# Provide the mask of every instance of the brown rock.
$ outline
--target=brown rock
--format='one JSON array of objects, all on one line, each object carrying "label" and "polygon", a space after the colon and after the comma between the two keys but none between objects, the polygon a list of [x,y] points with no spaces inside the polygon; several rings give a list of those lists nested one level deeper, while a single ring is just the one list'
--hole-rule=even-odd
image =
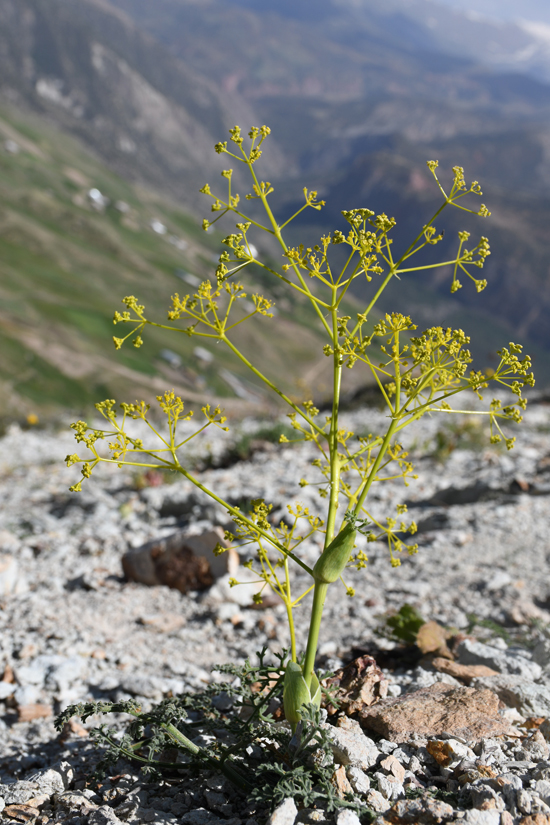
[{"label": "brown rock", "polygon": [[39,816],[39,810],[35,807],[25,804],[13,804],[5,807],[2,812],[2,816],[10,818],[23,823],[32,821]]},{"label": "brown rock", "polygon": [[164,584],[183,593],[193,590],[203,590],[211,586],[215,579],[228,573],[235,575],[239,562],[238,554],[231,547],[218,557],[214,555],[213,551],[217,544],[228,547],[221,528],[215,528],[200,535],[191,536],[180,532],[159,540],[150,542],[125,554],[122,559],[122,564],[125,575],[130,580],[151,586]]},{"label": "brown rock", "polygon": [[[550,818],[546,815],[541,813],[537,813],[532,815],[526,816],[519,820],[519,825],[550,825]],[[501,823],[502,821],[502,814],[501,816]]]},{"label": "brown rock", "polygon": [[498,675],[496,671],[484,665],[463,665],[445,658],[439,657],[432,660],[431,665],[437,670],[452,676],[468,685],[476,677]]},{"label": "brown rock", "polygon": [[1,681],[8,683],[15,683],[15,676],[12,667],[8,664],[6,664],[4,670]]},{"label": "brown rock", "polygon": [[396,778],[401,784],[403,784],[405,777],[406,770],[394,756],[390,755],[380,762],[380,766],[389,774]]},{"label": "brown rock", "polygon": [[346,793],[353,794],[353,789],[346,775],[345,766],[341,764],[335,771],[332,777],[332,782],[336,788],[338,796],[344,800]]},{"label": "brown rock", "polygon": [[442,657],[451,659],[452,655],[447,646],[445,629],[435,621],[429,621],[420,627],[417,635],[416,644],[423,654],[435,653]]},{"label": "brown rock", "polygon": [[[336,688],[335,696],[342,710],[349,716],[361,711],[387,696],[387,685],[382,672],[373,657],[365,655],[356,659],[337,671],[334,676],[328,679],[323,683],[325,687]],[[337,712],[337,708],[330,704],[326,704],[329,716]]]},{"label": "brown rock", "polygon": [[422,798],[408,799],[402,799],[396,802],[389,811],[385,813],[384,820],[397,825],[436,825],[454,819],[455,811],[449,804],[442,802],[426,796]]},{"label": "brown rock", "polygon": [[424,736],[438,736],[446,734],[459,737],[471,742],[490,736],[497,736],[513,732],[510,724],[498,714],[499,699],[492,691],[463,687],[458,688],[442,683],[437,683],[429,687],[395,698],[382,700],[377,704],[369,708],[365,708],[360,714],[361,727],[374,731],[393,742],[408,742],[417,735]]},{"label": "brown rock", "polygon": [[46,718],[52,715],[52,709],[50,706],[41,704],[28,704],[30,705],[18,706],[18,721],[21,722],[31,721],[40,718]]},{"label": "brown rock", "polygon": [[502,811],[500,817],[500,825],[514,825],[514,821],[512,815],[507,811]]}]

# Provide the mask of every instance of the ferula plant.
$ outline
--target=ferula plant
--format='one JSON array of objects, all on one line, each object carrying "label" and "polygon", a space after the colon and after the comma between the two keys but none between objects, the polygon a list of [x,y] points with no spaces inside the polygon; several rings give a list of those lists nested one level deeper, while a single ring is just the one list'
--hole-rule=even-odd
[{"label": "ferula plant", "polygon": [[[67,465],[80,464],[86,480],[101,461],[124,467],[164,467],[182,475],[224,507],[235,524],[234,535],[227,533],[225,539],[255,546],[257,559],[247,563],[258,579],[278,593],[287,609],[291,651],[285,667],[283,703],[287,719],[295,727],[308,704],[320,705],[320,689],[314,666],[327,590],[343,586],[350,597],[354,591],[343,582],[346,568],[364,568],[368,558],[354,547],[358,530],[370,541],[387,541],[391,565],[398,566],[400,552],[416,553],[417,544],[405,544],[400,536],[417,531],[414,523],[405,524],[406,505],[401,505],[382,522],[369,512],[369,494],[373,486],[389,478],[413,477],[413,466],[400,443],[402,430],[428,413],[470,412],[456,407],[455,397],[466,389],[479,395],[490,385],[511,390],[516,400],[505,407],[498,398],[489,402],[484,413],[490,422],[491,442],[504,441],[509,450],[515,439],[503,435],[502,422],[520,422],[526,405],[521,389],[534,383],[529,356],[521,357],[522,346],[512,343],[500,350],[498,367],[486,373],[470,369],[469,339],[462,330],[434,326],[418,334],[411,319],[397,312],[373,319],[376,303],[391,280],[434,267],[452,267],[451,293],[462,287],[459,278],[467,277],[479,293],[487,282],[476,277],[490,252],[487,237],[471,247],[468,231],[459,232],[455,258],[438,263],[414,266],[413,260],[425,247],[437,245],[443,239],[433,223],[445,208],[454,207],[486,218],[490,213],[483,203],[476,209],[464,204],[483,194],[477,181],[467,186],[462,167],[454,167],[451,188],[446,190],[437,175],[438,161],[427,164],[443,199],[440,207],[399,257],[393,255],[394,219],[361,207],[342,212],[349,227],[324,235],[314,247],[286,245],[284,230],[303,210],[323,208],[315,192],[304,189],[304,205],[282,224],[274,215],[268,199],[274,188],[255,172],[270,130],[264,126],[250,129],[247,140],[238,126],[230,130],[230,142],[217,143],[215,151],[248,168],[252,191],[244,199],[259,201],[266,219],[247,216],[240,197],[232,189],[232,169],[223,170],[227,195],[214,194],[207,183],[201,190],[218,216],[203,223],[204,230],[228,213],[237,216],[236,230],[224,238],[214,283],[206,279],[193,295],[173,294],[166,324],[151,320],[135,296],[124,297],[125,310],[113,317],[126,333],[113,339],[117,350],[130,339],[139,348],[148,326],[224,344],[271,391],[286,403],[297,440],[312,442],[318,450],[310,479],[297,479],[297,485],[316,484],[326,507],[324,520],[298,503],[290,508],[292,525],[271,523],[269,502],[257,499],[248,514],[225,501],[213,490],[207,489],[182,462],[180,449],[210,425],[228,430],[221,408],[203,407],[204,420],[190,437],[178,435],[178,424],[191,418],[172,390],[157,398],[167,421],[166,431],[156,427],[145,402],[115,404],[111,399],[95,405],[107,424],[101,429],[80,421],[72,425],[76,439],[89,454],[67,456]],[[310,399],[299,404],[272,382],[254,361],[254,352],[242,352],[234,341],[234,329],[256,315],[263,316],[272,336],[277,324],[270,299],[254,293],[252,309],[237,275],[252,262],[263,269],[267,276],[310,302],[326,340],[323,351],[332,364],[332,410],[323,419]],[[365,370],[365,382],[375,380],[388,412],[385,432],[358,438],[340,425],[339,412],[343,369]],[[293,613],[296,603],[313,590],[308,640],[305,651],[297,651]],[[281,266],[275,269],[262,261],[250,239],[251,232],[265,232],[277,241],[281,251]],[[342,313],[343,302],[354,281],[367,281],[372,293],[364,309],[353,317]],[[300,545],[315,534],[321,536],[323,549],[312,568],[300,556]],[[292,591],[290,568],[295,563],[310,575],[311,585],[303,594]],[[145,421],[152,440],[147,443],[126,431],[129,419]],[[334,254],[334,246],[342,247],[346,254]],[[79,493],[82,480],[70,489]],[[241,303],[242,309],[235,320],[234,311]],[[107,451],[100,452],[101,442],[107,442]],[[344,264],[335,269],[336,258]]]}]

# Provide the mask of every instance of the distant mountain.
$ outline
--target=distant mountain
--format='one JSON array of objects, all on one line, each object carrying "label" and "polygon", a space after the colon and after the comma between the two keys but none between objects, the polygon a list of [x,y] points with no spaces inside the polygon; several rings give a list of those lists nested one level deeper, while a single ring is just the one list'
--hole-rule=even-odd
[{"label": "distant mountain", "polygon": [[[187,203],[196,203],[198,188],[216,164],[212,159],[212,147],[236,121],[252,122],[255,116],[240,96],[224,91],[181,58],[175,58],[158,42],[136,26],[131,19],[102,0],[3,0],[0,7],[0,92],[10,101],[46,115],[64,129],[77,136],[127,179],[154,185]],[[272,174],[281,166],[276,150],[271,154]]]}]

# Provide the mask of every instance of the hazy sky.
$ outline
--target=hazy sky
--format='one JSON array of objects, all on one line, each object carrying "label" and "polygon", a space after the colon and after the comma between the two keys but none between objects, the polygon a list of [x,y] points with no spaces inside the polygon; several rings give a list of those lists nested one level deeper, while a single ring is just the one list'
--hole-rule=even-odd
[{"label": "hazy sky", "polygon": [[526,19],[550,24],[550,4],[549,0],[512,0],[437,0],[443,4],[456,8],[474,11],[484,15],[502,20],[509,20]]}]

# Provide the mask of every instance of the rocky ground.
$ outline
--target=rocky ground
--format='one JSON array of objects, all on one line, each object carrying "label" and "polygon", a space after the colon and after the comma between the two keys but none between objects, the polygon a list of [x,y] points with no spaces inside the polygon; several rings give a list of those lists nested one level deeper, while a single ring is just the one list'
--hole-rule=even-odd
[{"label": "rocky ground", "polygon": [[[420,551],[392,569],[384,544],[368,544],[369,567],[346,577],[357,592],[353,600],[337,592],[327,605],[318,662],[334,670],[363,652],[377,649],[388,697],[369,721],[344,718],[332,732],[340,786],[358,796],[384,822],[462,822],[482,825],[550,823],[550,765],[545,717],[550,716],[550,585],[546,574],[550,549],[550,406],[540,401],[529,406],[513,452],[490,447],[478,419],[465,418],[452,427],[449,418],[425,418],[405,437],[419,477],[408,486],[389,481],[371,496],[373,515],[394,515],[396,503],[408,502],[410,516],[418,522]],[[129,582],[122,576],[121,557],[127,550],[183,529],[196,533],[227,524],[227,515],[185,481],[157,484],[160,478],[106,468],[98,470],[79,495],[67,492],[80,470],[63,466],[63,457],[76,449],[70,432],[23,431],[14,425],[0,441],[0,677],[0,804],[6,821],[101,823],[131,822],[254,825],[266,818],[213,775],[191,785],[145,781],[135,768],[123,763],[113,777],[99,785],[90,779],[96,757],[85,727],[75,723],[59,737],[52,715],[79,700],[137,698],[144,707],[166,696],[200,688],[212,679],[211,666],[246,658],[265,645],[275,652],[288,645],[284,609],[274,602],[253,610],[248,597],[222,579],[205,591],[187,593]],[[316,510],[322,503],[314,486],[299,488],[299,479],[311,476],[312,447],[258,444],[250,459],[220,468],[232,435],[209,431],[189,453],[201,480],[234,504],[265,496],[279,518],[296,499]],[[384,631],[384,615],[411,603],[424,618],[448,627],[450,654],[406,662]],[[359,434],[374,432],[386,422],[381,411],[367,409],[347,414],[344,424]],[[276,825],[332,819],[321,810],[299,810],[289,800],[273,815]],[[444,721],[426,728],[434,696],[448,713]],[[308,604],[306,599],[297,618],[299,642],[304,644]],[[355,825],[354,812],[340,811],[337,825]],[[314,543],[304,547],[304,559],[312,561],[319,549]],[[245,420],[240,430],[248,432],[265,425]],[[405,731],[403,712],[415,729]],[[209,467],[198,467],[207,454]]]}]

